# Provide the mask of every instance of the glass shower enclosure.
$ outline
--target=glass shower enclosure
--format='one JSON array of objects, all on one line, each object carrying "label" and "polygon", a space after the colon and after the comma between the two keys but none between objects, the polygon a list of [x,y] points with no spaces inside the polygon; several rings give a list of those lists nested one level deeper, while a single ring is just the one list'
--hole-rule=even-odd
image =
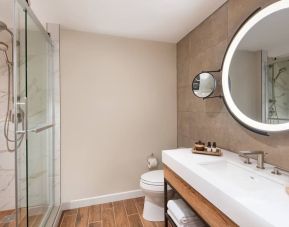
[{"label": "glass shower enclosure", "polygon": [[17,226],[52,226],[58,211],[60,203],[59,186],[56,182],[56,176],[60,170],[55,164],[55,142],[54,133],[55,127],[54,113],[53,48],[53,44],[49,36],[28,5],[25,0],[15,0],[14,43],[14,117],[15,143],[16,165],[16,218]]},{"label": "glass shower enclosure", "polygon": [[288,122],[289,118],[289,97],[288,93],[289,75],[289,57],[284,57],[282,58],[269,58],[267,65],[267,75],[266,86],[267,96],[266,103],[267,107],[266,118],[266,122],[273,124],[277,124],[284,123]]}]

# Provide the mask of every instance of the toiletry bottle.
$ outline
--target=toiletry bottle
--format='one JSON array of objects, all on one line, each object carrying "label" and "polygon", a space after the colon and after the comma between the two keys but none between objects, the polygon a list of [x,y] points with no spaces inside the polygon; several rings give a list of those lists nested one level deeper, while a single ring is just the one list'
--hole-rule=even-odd
[{"label": "toiletry bottle", "polygon": [[207,149],[208,152],[211,152],[212,150],[211,142],[208,142]]},{"label": "toiletry bottle", "polygon": [[216,142],[213,142],[212,148],[212,152],[217,152],[217,149]]}]

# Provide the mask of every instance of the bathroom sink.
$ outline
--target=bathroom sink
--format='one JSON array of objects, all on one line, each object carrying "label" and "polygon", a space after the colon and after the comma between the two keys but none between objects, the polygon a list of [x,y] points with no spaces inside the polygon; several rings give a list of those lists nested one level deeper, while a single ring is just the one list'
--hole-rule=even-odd
[{"label": "bathroom sink", "polygon": [[246,168],[227,160],[222,160],[218,161],[199,164],[211,173],[215,175],[216,179],[222,181],[227,184],[229,184],[234,187],[239,191],[242,190],[247,193],[249,192],[260,195],[261,191],[262,192],[266,193],[267,190],[272,190],[281,187],[281,184],[269,178],[259,175],[257,171],[254,171]]},{"label": "bathroom sink", "polygon": [[271,227],[275,226],[282,227],[288,227],[289,197],[284,187],[289,183],[289,178],[286,174],[278,175],[271,174],[273,166],[266,163],[264,169],[260,169],[256,168],[256,161],[251,159],[252,165],[244,164],[237,154],[222,149],[223,157],[217,157],[192,154],[192,149],[178,149],[173,150],[163,151],[162,160],[165,165],[177,174],[185,181],[204,196],[210,202],[234,221],[239,226],[254,226]]}]

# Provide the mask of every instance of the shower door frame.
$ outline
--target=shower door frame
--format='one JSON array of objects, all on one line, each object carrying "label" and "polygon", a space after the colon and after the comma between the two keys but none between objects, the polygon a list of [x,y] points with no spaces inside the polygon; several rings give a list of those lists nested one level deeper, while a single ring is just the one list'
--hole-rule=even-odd
[{"label": "shower door frame", "polygon": [[[51,150],[50,158],[53,160],[53,156],[55,152],[55,121],[54,98],[54,93],[53,70],[53,64],[52,53],[54,46],[52,41],[49,35],[35,15],[28,4],[25,0],[14,0],[14,28],[13,32],[16,36],[18,29],[16,18],[16,8],[17,2],[25,13],[25,53],[25,82],[26,90],[24,98],[25,102],[19,102],[18,98],[19,96],[19,89],[18,84],[20,83],[20,79],[18,69],[19,65],[18,64],[19,61],[18,56],[17,49],[18,48],[14,48],[13,58],[14,64],[13,66],[14,84],[13,96],[14,94],[14,113],[15,111],[14,119],[15,125],[14,123],[15,138],[20,134],[25,134],[25,145],[26,173],[26,189],[25,194],[26,198],[26,225],[28,225],[29,209],[28,194],[29,190],[27,182],[28,182],[28,154],[27,156],[28,148],[28,132],[32,130],[28,130],[28,108],[27,103],[28,95],[27,91],[28,75],[27,67],[28,67],[27,55],[28,49],[28,45],[27,41],[28,37],[27,25],[28,15],[35,24],[45,39],[47,43],[45,44],[49,45],[47,52],[48,58],[48,81],[51,91],[49,95],[49,103],[51,110],[52,129]],[[18,178],[18,145],[16,140],[15,143],[15,193],[16,223],[19,224],[18,210],[22,207],[19,207],[19,200],[18,195],[19,191]],[[23,131],[19,131],[18,127],[17,116],[19,106],[25,106],[25,127]],[[51,212],[53,209],[53,204],[50,200],[48,209],[43,216],[41,222],[41,226],[49,220]],[[13,46],[17,47],[17,40],[15,37],[14,40]],[[54,163],[52,163],[51,167],[54,168]]]}]

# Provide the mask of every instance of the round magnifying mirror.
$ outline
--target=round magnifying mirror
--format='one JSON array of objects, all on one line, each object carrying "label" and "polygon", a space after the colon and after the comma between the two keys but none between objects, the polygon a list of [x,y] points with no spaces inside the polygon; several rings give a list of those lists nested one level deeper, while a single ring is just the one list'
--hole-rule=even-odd
[{"label": "round magnifying mirror", "polygon": [[192,83],[192,90],[195,95],[200,98],[204,98],[208,97],[213,93],[216,88],[216,81],[213,75],[209,73],[199,73],[194,79]]}]

